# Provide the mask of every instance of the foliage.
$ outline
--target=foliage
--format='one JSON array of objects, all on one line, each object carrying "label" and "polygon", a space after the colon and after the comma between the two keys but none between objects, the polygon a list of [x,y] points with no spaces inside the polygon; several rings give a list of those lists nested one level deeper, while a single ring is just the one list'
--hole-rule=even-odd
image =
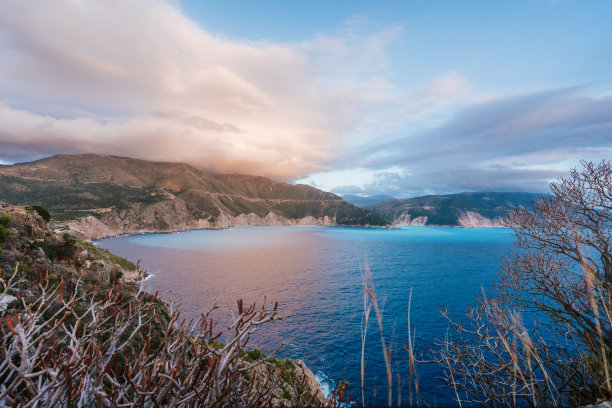
[{"label": "foliage", "polygon": [[0,243],[5,242],[8,236],[9,234],[10,236],[10,231],[8,227],[11,223],[11,217],[5,214],[0,214]]},{"label": "foliage", "polygon": [[47,210],[43,207],[39,205],[30,205],[32,206],[28,206],[25,208],[29,211],[33,211],[40,215],[47,223],[51,220],[51,215],[48,210]]},{"label": "foliage", "polygon": [[262,357],[262,351],[256,348],[255,349],[249,350],[246,352],[245,359],[246,360],[250,362],[260,360]]},{"label": "foliage", "polygon": [[47,257],[51,260],[56,259],[57,255],[57,250],[54,248],[41,241],[34,241],[30,243],[31,247],[40,248],[41,248]]},{"label": "foliage", "polygon": [[130,261],[122,257],[116,255],[104,248],[98,247],[90,242],[78,240],[76,241],[86,250],[93,254],[96,259],[100,259],[109,262],[114,263],[120,266],[125,270],[129,271],[133,271],[137,270],[137,265]]},{"label": "foliage", "polygon": [[57,258],[62,259],[67,259],[73,257],[74,254],[77,248],[76,244],[78,240],[68,233],[64,233],[62,236],[62,241],[57,245],[55,245],[53,249],[56,251]]},{"label": "foliage", "polygon": [[3,214],[1,215],[0,216],[0,226],[5,227],[3,228],[8,228],[11,222],[11,218],[9,215]]}]

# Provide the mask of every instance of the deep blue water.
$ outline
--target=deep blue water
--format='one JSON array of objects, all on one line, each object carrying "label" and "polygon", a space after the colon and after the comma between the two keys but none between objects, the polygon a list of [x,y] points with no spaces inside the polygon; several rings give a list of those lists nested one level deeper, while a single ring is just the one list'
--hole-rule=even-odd
[{"label": "deep blue water", "polygon": [[[432,346],[432,338],[443,338],[447,325],[437,309],[444,305],[458,317],[482,290],[489,291],[497,276],[502,257],[515,250],[512,230],[497,228],[467,229],[453,228],[415,227],[396,230],[332,227],[241,227],[224,230],[200,230],[169,234],[130,235],[100,240],[97,244],[133,261],[142,260],[141,265],[154,276],[146,282],[152,291],[159,290],[164,298],[180,300],[182,312],[193,318],[216,304],[220,306],[216,318],[223,323],[239,298],[260,304],[265,296],[269,302],[278,301],[283,320],[263,327],[249,343],[267,352],[282,346],[276,356],[302,359],[327,386],[343,379],[351,382],[351,393],[356,399],[361,397],[360,363],[363,296],[361,271],[367,262],[370,268],[379,302],[383,310],[383,323],[386,340],[391,344],[392,356],[394,406],[398,401],[398,373],[402,387],[402,402],[406,405],[408,396],[408,373],[407,354],[400,346],[407,343],[407,316],[409,293],[412,288],[411,323],[416,336],[416,352],[425,352]],[[366,343],[366,403],[386,406],[386,377],[378,327],[372,312]],[[430,405],[444,406],[453,403],[453,391],[445,389],[437,378],[437,366],[419,364],[420,397]]]}]

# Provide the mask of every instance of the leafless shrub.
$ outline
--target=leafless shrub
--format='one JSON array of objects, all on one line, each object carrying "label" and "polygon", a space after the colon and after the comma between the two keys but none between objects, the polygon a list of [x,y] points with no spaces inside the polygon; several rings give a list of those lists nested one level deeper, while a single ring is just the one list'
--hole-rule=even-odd
[{"label": "leafless shrub", "polygon": [[[607,400],[612,399],[611,371],[609,366],[612,355],[612,169],[609,162],[603,161],[597,164],[584,161],[582,171],[572,170],[570,176],[552,184],[549,196],[534,201],[532,208],[519,208],[509,214],[505,224],[514,230],[519,246],[527,250],[521,254],[505,260],[494,300],[484,297],[466,314],[466,321],[455,322],[444,312],[450,323],[450,328],[445,339],[438,341],[439,349],[436,360],[444,370],[444,381],[456,390],[457,399],[489,406],[519,405],[542,406],[591,403],[602,397]],[[521,313],[537,317],[540,321],[526,326],[521,319]]]},{"label": "leafless shrub", "polygon": [[524,323],[520,314],[508,308],[499,299],[483,297],[465,313],[465,319],[459,322],[453,321],[446,310],[440,310],[444,317],[448,319],[449,325],[445,338],[436,340],[434,359],[440,366],[443,372],[443,378],[454,391],[458,404],[490,406],[557,406],[564,404],[562,392],[567,392],[568,383],[564,379],[577,377],[580,373],[576,371],[576,358],[574,345],[565,345],[550,338],[544,339],[539,334],[539,326],[532,324],[530,328]]},{"label": "leafless shrub", "polygon": [[[289,406],[316,405],[336,407],[346,406],[346,384],[340,384],[332,398],[326,400],[319,395],[307,394],[305,375],[297,371],[287,374],[263,360],[251,362],[244,358],[245,348],[253,332],[260,326],[279,319],[276,304],[272,307],[238,304],[238,313],[226,330],[226,344],[220,342],[221,334],[211,318],[212,309],[195,321],[181,320],[179,312],[167,307],[154,296],[147,294],[140,286],[128,296],[118,286],[105,290],[84,283],[81,277],[67,274],[56,281],[42,275],[31,302],[19,297],[20,306],[3,315],[0,324],[0,401],[5,405],[47,407],[70,406],[138,407]],[[0,277],[1,298],[20,285],[18,266],[10,277]],[[277,391],[289,384],[294,391],[284,398]]]}]

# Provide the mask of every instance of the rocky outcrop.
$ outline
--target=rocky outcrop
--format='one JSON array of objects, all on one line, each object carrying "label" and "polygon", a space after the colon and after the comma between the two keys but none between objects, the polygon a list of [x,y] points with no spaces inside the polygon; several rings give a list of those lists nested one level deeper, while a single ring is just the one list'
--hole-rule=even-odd
[{"label": "rocky outcrop", "polygon": [[[458,217],[458,225],[453,225],[458,227],[473,228],[498,227],[502,226],[502,217],[489,218],[475,211],[461,211]],[[412,218],[410,212],[404,212],[395,219],[392,225],[396,227],[409,226],[424,226],[428,224],[428,216],[419,216]]]},{"label": "rocky outcrop", "polygon": [[481,214],[477,212],[471,211],[465,211],[460,214],[458,219],[460,226],[465,227],[499,227],[503,226],[501,217],[491,218],[486,217]]},{"label": "rocky outcrop", "polygon": [[302,360],[296,360],[294,363],[301,373],[300,373],[306,380],[306,384],[310,389],[314,395],[315,394],[322,399],[329,397],[325,393],[320,384],[317,380],[315,375],[306,365]]},{"label": "rocky outcrop", "polygon": [[[0,215],[8,216],[10,220],[9,227],[10,233],[0,245],[0,269],[8,272],[12,272],[16,264],[20,263],[20,268],[35,282],[40,275],[49,275],[57,277],[70,273],[82,273],[85,281],[106,286],[115,284],[119,282],[133,282],[140,278],[143,273],[132,263],[111,253],[105,249],[96,247],[90,243],[79,241],[66,232],[54,233],[48,227],[47,221],[34,209],[20,206],[12,206],[0,203]],[[0,303],[6,303],[8,298],[4,298]]]},{"label": "rocky outcrop", "polygon": [[395,227],[408,226],[425,226],[427,223],[427,216],[421,216],[411,219],[411,214],[407,212],[400,214],[400,216],[391,224]]},{"label": "rocky outcrop", "polygon": [[83,217],[77,220],[62,223],[57,226],[57,232],[67,231],[81,240],[92,240],[125,234],[163,232],[173,232],[197,229],[221,229],[236,226],[275,226],[308,225],[331,226],[336,225],[336,219],[328,216],[317,218],[310,216],[297,219],[290,219],[271,212],[264,217],[259,216],[253,213],[234,216],[222,214],[214,220],[191,217],[175,205],[169,207],[166,214],[163,210],[135,214],[132,210],[121,213],[110,213],[99,218],[92,216]]},{"label": "rocky outcrop", "polygon": [[468,192],[455,194],[425,196],[406,199],[393,199],[368,207],[374,214],[397,226],[412,225],[420,225],[454,227],[499,227],[507,213],[515,208],[528,207],[534,199],[539,198],[541,194],[517,192],[513,193],[497,192]]}]

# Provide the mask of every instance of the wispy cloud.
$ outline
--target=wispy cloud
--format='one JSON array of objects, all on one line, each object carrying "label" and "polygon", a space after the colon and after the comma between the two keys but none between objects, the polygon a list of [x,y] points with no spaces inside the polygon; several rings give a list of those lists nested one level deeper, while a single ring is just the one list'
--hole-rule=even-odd
[{"label": "wispy cloud", "polygon": [[42,1],[3,2],[0,6],[0,156],[15,160],[61,152],[91,152],[132,156],[151,160],[184,161],[218,172],[244,172],[288,179],[325,169],[332,158],[340,136],[359,121],[368,107],[387,99],[390,87],[380,62],[386,46],[394,37],[396,29],[366,35],[349,26],[335,36],[318,36],[310,41],[297,44],[234,41],[213,35],[184,16],[174,4],[159,0],[84,2]]},{"label": "wispy cloud", "polygon": [[[337,168],[347,168],[356,163],[376,175],[376,180],[362,187],[362,193],[373,194],[384,192],[403,196],[471,190],[497,190],[546,191],[548,182],[566,174],[569,168],[578,164],[580,159],[595,160],[612,157],[612,97],[608,95],[589,95],[583,86],[562,89],[541,91],[491,99],[456,110],[452,116],[431,130],[416,132],[406,130],[399,136],[380,138],[377,143],[362,146],[336,163]],[[402,172],[383,170],[399,166]]]}]

